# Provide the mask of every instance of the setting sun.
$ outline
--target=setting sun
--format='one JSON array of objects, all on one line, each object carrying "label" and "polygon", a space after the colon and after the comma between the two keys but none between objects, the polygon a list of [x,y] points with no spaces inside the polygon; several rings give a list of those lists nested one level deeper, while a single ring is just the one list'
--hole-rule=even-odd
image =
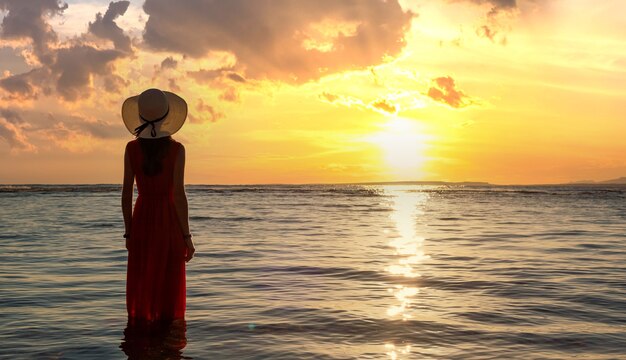
[{"label": "setting sun", "polygon": [[430,139],[422,133],[418,123],[408,119],[397,117],[392,117],[387,122],[382,125],[382,130],[366,137],[367,141],[378,146],[382,151],[385,163],[392,176],[398,179],[418,179],[423,177],[423,166],[426,159],[427,141]]}]

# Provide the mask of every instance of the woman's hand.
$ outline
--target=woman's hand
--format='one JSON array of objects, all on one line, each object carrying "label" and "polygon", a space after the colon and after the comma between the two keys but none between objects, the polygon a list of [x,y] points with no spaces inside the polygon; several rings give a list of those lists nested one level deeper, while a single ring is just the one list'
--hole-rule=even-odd
[{"label": "woman's hand", "polygon": [[185,261],[188,262],[192,259],[195,252],[195,248],[193,243],[192,243],[190,239],[187,243],[187,249]]},{"label": "woman's hand", "polygon": [[192,240],[192,235],[190,234],[183,234],[183,238],[185,241],[187,248],[186,254],[185,261],[188,262],[192,259],[195,252],[195,247]]},{"label": "woman's hand", "polygon": [[192,259],[195,252],[195,247],[192,240],[192,235],[190,234],[183,234],[183,238],[187,247],[185,261],[188,262]]}]

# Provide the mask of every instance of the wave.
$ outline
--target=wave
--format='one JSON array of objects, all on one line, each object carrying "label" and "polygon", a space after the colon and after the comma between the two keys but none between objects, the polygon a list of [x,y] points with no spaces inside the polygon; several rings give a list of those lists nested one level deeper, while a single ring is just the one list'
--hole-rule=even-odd
[{"label": "wave", "polygon": [[[604,185],[566,186],[545,185],[529,186],[504,186],[482,185],[475,186],[459,185],[405,185],[402,190],[411,193],[452,194],[458,193],[467,194],[472,193],[499,196],[519,195],[524,196],[575,196],[626,197],[626,185],[614,184],[602,184]],[[302,195],[326,196],[333,197],[341,196],[348,197],[386,197],[390,196],[383,185],[340,185],[318,184],[316,185],[187,185],[186,189],[189,194],[216,194],[228,196],[247,193],[256,194],[272,194],[281,196]],[[0,193],[120,193],[122,188],[121,184],[88,184],[84,185],[68,184],[16,184],[14,185],[0,185]]]},{"label": "wave", "polygon": [[99,193],[106,192],[121,192],[122,186],[114,184],[74,185],[58,185],[36,184],[31,185],[0,185],[0,193],[20,193],[24,192],[29,193],[56,193],[79,192]]}]

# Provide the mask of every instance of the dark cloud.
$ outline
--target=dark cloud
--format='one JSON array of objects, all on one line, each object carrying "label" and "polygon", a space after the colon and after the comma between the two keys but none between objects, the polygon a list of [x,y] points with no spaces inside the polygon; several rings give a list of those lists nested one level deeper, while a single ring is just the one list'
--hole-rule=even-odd
[{"label": "dark cloud", "polygon": [[34,53],[42,63],[47,64],[52,61],[52,56],[50,53],[50,45],[57,42],[57,35],[46,20],[49,17],[60,14],[69,6],[57,0],[0,0],[0,10],[7,11],[2,21],[2,38],[7,39],[31,39]]},{"label": "dark cloud", "polygon": [[25,73],[6,77],[0,80],[0,87],[4,90],[9,94],[11,98],[36,98],[38,91],[37,87],[33,85],[33,73],[38,70],[32,70]]},{"label": "dark cloud", "polygon": [[132,52],[130,36],[125,35],[123,30],[113,21],[118,17],[124,15],[129,7],[130,1],[118,1],[116,2],[111,2],[105,14],[98,13],[94,22],[89,22],[89,32],[101,38],[111,40],[113,43],[115,48],[121,51],[128,52]]},{"label": "dark cloud", "polygon": [[0,109],[0,138],[7,142],[11,150],[17,150],[32,151],[37,150],[35,146],[29,143],[24,133],[24,129],[26,126],[23,122],[20,115],[13,110],[5,109]]},{"label": "dark cloud", "polygon": [[471,103],[467,95],[463,91],[456,89],[454,79],[449,76],[432,79],[434,82],[434,86],[429,88],[427,95],[435,100],[446,104],[454,108],[460,108],[468,105]]},{"label": "dark cloud", "polygon": [[[159,64],[154,65],[154,72],[152,78],[152,83],[156,82],[159,77],[160,76],[165,72],[169,70],[173,70],[177,68],[178,64],[178,61],[176,60],[171,56],[167,57]],[[174,79],[170,79],[170,83],[172,80]]]},{"label": "dark cloud", "polygon": [[22,118],[19,113],[13,110],[4,108],[0,108],[0,116],[9,122],[15,124],[23,122]]},{"label": "dark cloud", "polygon": [[227,74],[227,77],[231,80],[237,82],[242,83],[246,82],[245,78],[239,74],[238,74],[234,72],[231,72]]},{"label": "dark cloud", "polygon": [[237,60],[237,67],[244,70],[247,77],[276,79],[294,82],[302,82],[335,72],[379,64],[385,55],[395,55],[405,46],[404,35],[408,29],[414,14],[403,11],[396,0],[324,0],[310,1],[288,0],[231,0],[227,1],[193,0],[178,2],[167,0],[145,0],[144,11],[149,15],[144,34],[145,43],[154,49],[179,52],[194,57],[201,57],[212,51],[225,51],[233,53]]},{"label": "dark cloud", "polygon": [[11,99],[17,99],[21,100],[28,99],[35,99],[42,93],[46,95],[50,94],[52,90],[49,85],[50,71],[45,68],[36,68],[27,72],[15,75],[11,75],[0,80],[0,88],[4,90],[6,95],[5,97]]},{"label": "dark cloud", "polygon": [[123,88],[127,87],[131,82],[115,74],[110,74],[104,77],[104,87],[106,91],[112,93],[117,92],[119,93]]},{"label": "dark cloud", "polygon": [[90,30],[97,36],[111,39],[117,49],[100,49],[83,43],[80,37],[73,39],[71,44],[60,44],[54,31],[47,21],[48,18],[62,12],[68,6],[55,0],[0,0],[0,9],[7,11],[2,23],[2,37],[9,39],[30,39],[33,47],[33,54],[41,66],[24,73],[8,76],[0,80],[0,86],[7,94],[7,98],[36,98],[40,93],[49,94],[54,87],[64,100],[72,101],[89,96],[92,90],[91,85],[95,76],[103,77],[105,91],[119,91],[120,87],[126,83],[114,73],[113,61],[129,55],[130,45],[124,39],[130,41],[113,21],[128,9],[128,1],[111,2],[104,16],[97,14],[95,22],[90,23]]},{"label": "dark cloud", "polygon": [[50,67],[58,77],[56,83],[56,88],[59,93],[65,100],[72,101],[89,96],[91,91],[90,84],[94,75],[106,76],[112,74],[114,69],[111,63],[115,60],[124,56],[122,52],[113,49],[107,50],[101,50],[85,45],[79,45],[68,48],[63,48],[58,50],[56,62]]},{"label": "dark cloud", "polygon": [[161,69],[174,69],[177,67],[178,63],[172,56],[170,56],[166,58],[161,62]]},{"label": "dark cloud", "polygon": [[396,113],[397,109],[395,105],[392,104],[388,101],[384,99],[380,100],[378,100],[373,102],[371,105],[374,108],[391,114]]}]

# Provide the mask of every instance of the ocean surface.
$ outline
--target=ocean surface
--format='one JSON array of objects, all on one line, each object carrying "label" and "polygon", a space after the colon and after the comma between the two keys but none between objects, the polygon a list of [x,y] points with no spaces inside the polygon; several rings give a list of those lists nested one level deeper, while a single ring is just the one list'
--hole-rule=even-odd
[{"label": "ocean surface", "polygon": [[124,247],[119,185],[0,185],[0,359],[546,359],[626,359],[626,186],[523,186],[329,185],[187,186],[191,228],[197,248],[197,255],[187,266],[187,320],[164,333],[144,334],[127,327],[125,304],[126,251]]}]

